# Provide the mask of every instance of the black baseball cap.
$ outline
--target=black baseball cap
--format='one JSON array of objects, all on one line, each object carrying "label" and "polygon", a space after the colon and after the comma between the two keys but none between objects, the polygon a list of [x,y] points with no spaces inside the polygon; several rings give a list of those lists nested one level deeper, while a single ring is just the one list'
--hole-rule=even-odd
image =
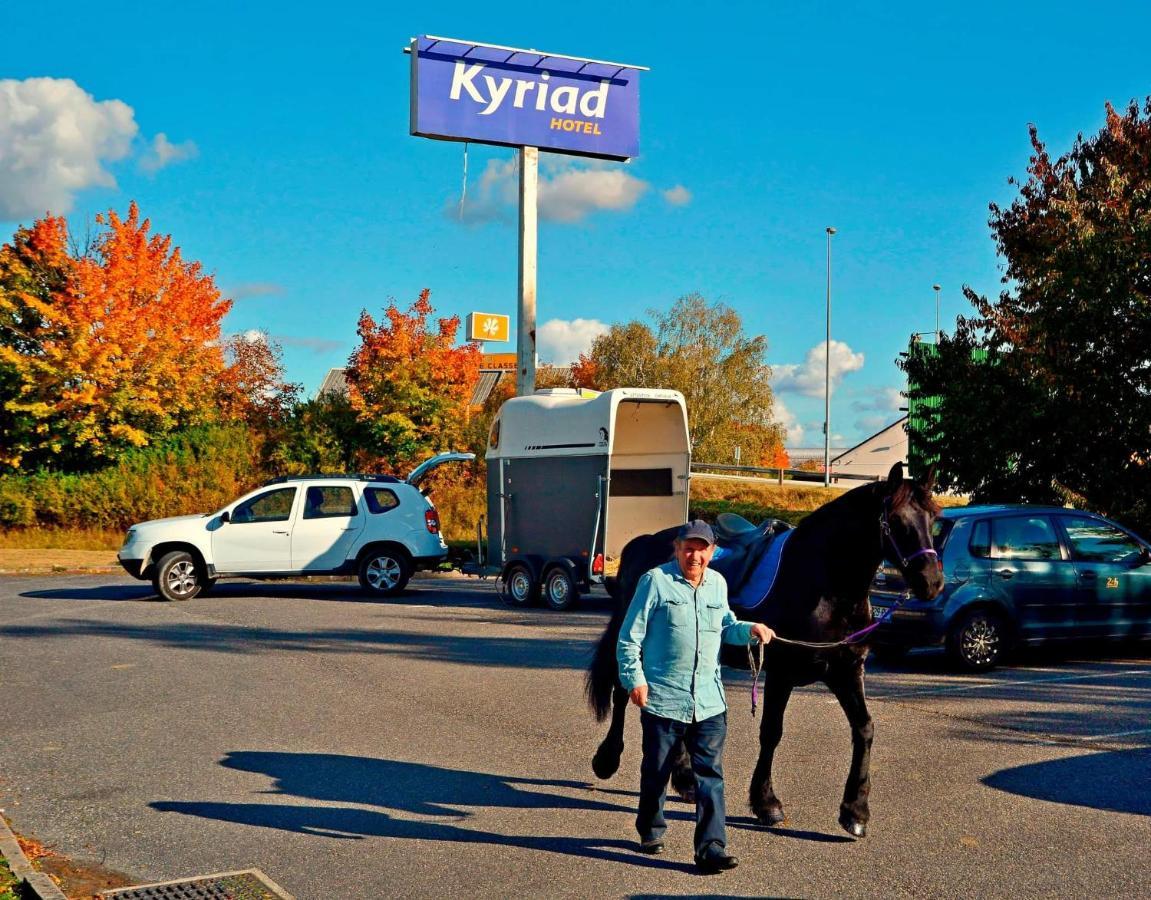
[{"label": "black baseball cap", "polygon": [[700,519],[695,519],[681,526],[677,534],[677,540],[682,541],[690,539],[697,539],[705,541],[710,546],[716,543],[714,532],[709,524]]}]

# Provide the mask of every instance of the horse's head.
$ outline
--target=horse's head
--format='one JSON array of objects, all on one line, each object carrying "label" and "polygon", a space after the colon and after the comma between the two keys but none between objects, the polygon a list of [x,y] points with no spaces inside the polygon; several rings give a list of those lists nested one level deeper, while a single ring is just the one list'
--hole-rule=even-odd
[{"label": "horse's head", "polygon": [[941,561],[933,545],[933,523],[941,510],[932,496],[935,478],[933,466],[921,481],[905,479],[902,463],[896,463],[890,471],[888,479],[882,489],[883,506],[881,525],[884,556],[898,566],[907,584],[916,597],[922,600],[931,600],[942,591],[944,581]]}]

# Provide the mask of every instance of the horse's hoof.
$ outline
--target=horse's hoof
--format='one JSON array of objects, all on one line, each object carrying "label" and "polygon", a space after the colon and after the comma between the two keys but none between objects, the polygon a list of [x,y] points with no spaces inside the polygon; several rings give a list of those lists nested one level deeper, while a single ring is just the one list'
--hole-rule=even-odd
[{"label": "horse's hoof", "polygon": [[773,807],[766,810],[756,812],[757,818],[761,825],[768,827],[774,827],[782,825],[786,822],[786,815],[781,807]]},{"label": "horse's hoof", "polygon": [[846,832],[856,838],[863,838],[866,834],[866,824],[858,821],[846,814],[840,814],[839,822]]},{"label": "horse's hoof", "polygon": [[622,754],[622,747],[615,751],[601,749],[593,756],[592,765],[593,771],[598,778],[602,780],[610,779],[618,770]]}]

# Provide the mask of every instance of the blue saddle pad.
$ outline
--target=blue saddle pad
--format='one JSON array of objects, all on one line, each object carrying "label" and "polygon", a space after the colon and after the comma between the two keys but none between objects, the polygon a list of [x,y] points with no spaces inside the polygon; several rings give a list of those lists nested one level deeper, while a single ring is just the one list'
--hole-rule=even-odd
[{"label": "blue saddle pad", "polygon": [[733,609],[750,610],[760,605],[770,593],[778,574],[782,553],[787,540],[794,530],[788,530],[777,536],[773,541],[748,577],[743,585],[737,587],[729,595],[729,604]]}]

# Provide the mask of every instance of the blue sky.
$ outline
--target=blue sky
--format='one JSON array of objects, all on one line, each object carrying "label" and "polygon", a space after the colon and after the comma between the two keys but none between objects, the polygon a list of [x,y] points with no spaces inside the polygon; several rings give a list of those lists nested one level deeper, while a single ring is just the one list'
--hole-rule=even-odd
[{"label": "blue sky", "polygon": [[542,154],[538,316],[541,360],[563,362],[609,324],[639,318],[694,290],[737,309],[749,333],[767,335],[780,409],[792,445],[822,445],[826,226],[837,228],[832,251],[832,443],[847,446],[896,419],[903,380],[894,362],[912,332],[935,329],[935,283],[940,283],[943,329],[969,310],[960,288],[999,292],[999,268],[987,225],[989,201],[1011,202],[1008,177],[1025,175],[1030,122],[1056,154],[1103,125],[1105,100],[1120,106],[1151,93],[1144,36],[1151,32],[1151,3],[986,3],[738,3],[524,4],[347,2],[328,6],[291,2],[79,3],[53,3],[51,20],[33,3],[6,9],[0,72],[0,238],[47,210],[66,213],[75,228],[108,207],[123,211],[131,199],[235,300],[226,331],[265,330],[282,344],[289,377],[313,393],[326,370],[347,360],[361,308],[377,314],[391,297],[406,307],[426,285],[439,314],[515,310],[517,283],[513,150],[470,145],[465,215],[459,216],[464,147],[408,135],[408,38],[427,33],[649,66],[641,82],[640,156],[625,166]]}]

